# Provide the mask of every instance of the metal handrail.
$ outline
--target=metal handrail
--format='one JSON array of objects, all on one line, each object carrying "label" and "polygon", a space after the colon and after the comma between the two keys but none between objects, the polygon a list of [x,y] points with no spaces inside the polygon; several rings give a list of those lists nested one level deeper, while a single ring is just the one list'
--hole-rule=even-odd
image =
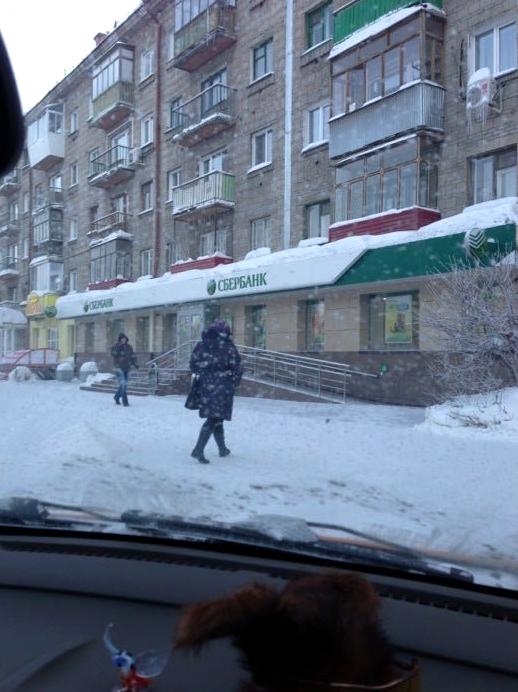
[{"label": "metal handrail", "polygon": [[[223,113],[229,116],[235,116],[235,109],[234,96],[238,90],[221,83],[215,83],[200,92],[171,111],[171,122],[173,133],[176,133],[189,127],[201,124],[205,118],[216,113]],[[217,100],[204,108],[204,98],[210,93],[214,93]]]},{"label": "metal handrail", "polygon": [[90,229],[87,234],[99,233],[102,230],[110,229],[116,227],[126,229],[128,221],[131,217],[131,215],[125,212],[117,211],[112,211],[112,212],[101,217],[94,219],[90,222]]}]

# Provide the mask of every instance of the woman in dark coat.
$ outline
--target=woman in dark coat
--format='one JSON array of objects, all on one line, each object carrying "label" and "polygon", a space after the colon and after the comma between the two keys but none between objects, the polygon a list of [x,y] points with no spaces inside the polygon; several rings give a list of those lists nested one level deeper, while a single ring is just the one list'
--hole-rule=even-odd
[{"label": "woman in dark coat", "polygon": [[242,376],[242,371],[239,354],[231,338],[231,329],[225,321],[217,321],[202,333],[202,339],[194,348],[190,361],[191,372],[198,378],[197,386],[197,406],[200,417],[206,419],[201,429],[197,443],[191,455],[201,463],[209,463],[204,454],[205,445],[213,434],[221,457],[227,456],[231,451],[225,446],[223,420],[231,421],[234,394]]}]

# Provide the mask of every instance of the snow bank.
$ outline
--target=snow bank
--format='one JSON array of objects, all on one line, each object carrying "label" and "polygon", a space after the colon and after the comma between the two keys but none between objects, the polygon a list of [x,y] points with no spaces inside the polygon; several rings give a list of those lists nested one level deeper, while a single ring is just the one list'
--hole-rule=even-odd
[{"label": "snow bank", "polygon": [[111,373],[97,373],[93,374],[87,375],[85,386],[91,386],[97,383],[101,383],[113,379],[114,375]]},{"label": "snow bank", "polygon": [[18,366],[9,373],[8,377],[9,381],[21,382],[25,381],[29,381],[35,379],[32,372],[28,367],[24,366]]},{"label": "snow bank", "polygon": [[456,429],[470,429],[470,435],[474,428],[495,433],[515,436],[518,432],[518,387],[514,387],[478,395],[463,396],[426,409],[424,427],[442,432],[445,428]]}]

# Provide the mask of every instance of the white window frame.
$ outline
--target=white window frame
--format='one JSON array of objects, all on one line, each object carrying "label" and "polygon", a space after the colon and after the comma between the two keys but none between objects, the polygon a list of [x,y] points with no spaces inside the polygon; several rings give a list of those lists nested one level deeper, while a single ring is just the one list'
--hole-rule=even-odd
[{"label": "white window frame", "polygon": [[[331,210],[330,199],[324,199],[313,203],[307,204],[305,208],[305,217],[306,226],[305,230],[307,238],[324,238],[328,236],[329,228],[331,221]],[[311,218],[311,208],[318,208],[318,233],[316,234],[311,232],[310,224]],[[322,214],[322,208],[325,204],[329,205],[329,213],[326,215]],[[327,216],[329,220],[327,227],[323,228],[323,219]]]},{"label": "white window frame", "polygon": [[[273,36],[265,41],[263,41],[259,44],[251,47],[250,68],[250,83],[252,84],[264,78],[273,73]],[[255,52],[263,47],[266,46],[266,60],[265,71],[257,75],[255,73]]]},{"label": "white window frame", "polygon": [[59,329],[56,327],[47,327],[47,348],[59,350]]},{"label": "white window frame", "polygon": [[[251,137],[251,147],[252,165],[248,172],[249,172],[271,165],[273,161],[273,127],[268,127],[252,134]],[[265,145],[265,160],[258,162],[257,159],[257,139],[264,135],[266,136]]]},{"label": "white window frame", "polygon": [[141,55],[140,62],[140,82],[144,81],[152,75],[154,74],[155,66],[155,53],[153,48],[150,48],[143,51]]},{"label": "white window frame", "polygon": [[153,271],[153,250],[149,248],[140,252],[140,276],[145,276],[152,275]]},{"label": "white window frame", "polygon": [[77,217],[73,217],[70,219],[69,226],[69,241],[73,241],[78,239],[78,221]]},{"label": "white window frame", "polygon": [[[272,216],[266,216],[251,221],[250,228],[250,246],[252,250],[258,249],[264,247],[271,247]],[[263,235],[262,242],[257,242],[257,236],[261,232]]]},{"label": "white window frame", "polygon": [[[227,149],[219,149],[204,157],[199,160],[198,172],[200,177],[216,171],[225,171],[225,159],[228,155]],[[215,161],[221,157],[222,162],[220,166],[215,166]],[[204,171],[206,162],[208,165],[208,170]]]},{"label": "white window frame", "polygon": [[173,59],[175,55],[174,28],[168,32],[166,41],[167,45],[167,55],[166,60],[169,61]]},{"label": "white window frame", "polygon": [[[167,184],[168,196],[167,201],[172,201],[173,197],[173,189],[181,185],[182,183],[182,167],[177,167],[167,172]],[[178,179],[176,185],[173,184],[173,180],[174,178]]]},{"label": "white window frame", "polygon": [[29,238],[25,237],[22,242],[22,259],[28,259],[29,255]]},{"label": "white window frame", "polygon": [[323,3],[305,13],[305,22],[306,42],[309,37],[309,16],[313,15],[317,12],[324,11],[324,23],[325,31],[324,29],[325,36],[323,40],[307,46],[306,51],[308,52],[321,45],[333,38],[333,5],[332,0]]},{"label": "white window frame", "polygon": [[477,50],[477,38],[490,32],[493,32],[493,78],[508,73],[518,69],[518,49],[515,42],[515,65],[501,71],[499,63],[500,43],[500,31],[514,24],[516,33],[518,33],[518,22],[514,21],[503,23],[495,26],[487,27],[483,30],[479,31],[472,36],[471,65],[471,73],[476,72]]},{"label": "white window frame", "polygon": [[23,208],[23,213],[28,213],[30,210],[30,194],[29,192],[25,192],[24,191],[22,200]]},{"label": "white window frame", "polygon": [[69,292],[77,292],[77,269],[74,269],[69,271],[68,280],[68,286]]},{"label": "white window frame", "polygon": [[61,172],[58,173],[50,177],[49,182],[49,188],[53,188],[56,190],[63,190],[63,177]]},{"label": "white window frame", "polygon": [[[141,204],[142,208],[140,213],[148,212],[153,210],[153,181],[149,180],[141,185]],[[145,197],[149,194],[149,206],[146,206],[144,203]],[[149,188],[149,193],[147,191],[148,186]],[[147,188],[145,193],[144,188]]]},{"label": "white window frame", "polygon": [[[155,114],[151,113],[145,116],[144,116],[141,122],[141,149],[154,143],[154,115]],[[149,138],[146,140],[146,130],[148,131],[147,134]]]},{"label": "white window frame", "polygon": [[[304,136],[303,140],[304,146],[304,150],[319,146],[328,143],[329,139],[329,129],[330,103],[326,101],[309,108],[304,111],[304,124],[303,128]],[[311,114],[316,111],[319,111],[319,129],[317,139],[314,140],[310,140],[310,124]]]},{"label": "white window frame", "polygon": [[79,179],[79,166],[77,161],[71,164],[70,165],[70,187],[74,187],[74,186],[78,185]]},{"label": "white window frame", "polygon": [[79,128],[78,127],[78,109],[74,109],[70,114],[70,122],[69,120],[70,128],[70,134],[73,134],[77,132]]}]

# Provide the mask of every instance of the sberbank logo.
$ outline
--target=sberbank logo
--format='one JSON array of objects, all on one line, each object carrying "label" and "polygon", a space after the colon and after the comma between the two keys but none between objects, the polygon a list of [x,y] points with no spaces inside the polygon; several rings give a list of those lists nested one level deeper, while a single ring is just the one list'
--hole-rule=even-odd
[{"label": "sberbank logo", "polygon": [[218,293],[239,290],[243,290],[251,288],[267,287],[267,273],[265,272],[245,276],[229,277],[230,278],[221,279],[217,281],[213,279],[208,282],[207,287],[207,291],[209,295],[214,295],[217,291]]},{"label": "sberbank logo", "polygon": [[83,306],[84,313],[88,313],[90,311],[101,310],[113,307],[113,298],[106,298],[108,299],[103,299],[92,301],[86,301]]},{"label": "sberbank logo", "polygon": [[488,250],[488,239],[484,231],[479,229],[473,229],[465,233],[464,244],[466,252],[471,259],[480,260],[485,256]]}]

